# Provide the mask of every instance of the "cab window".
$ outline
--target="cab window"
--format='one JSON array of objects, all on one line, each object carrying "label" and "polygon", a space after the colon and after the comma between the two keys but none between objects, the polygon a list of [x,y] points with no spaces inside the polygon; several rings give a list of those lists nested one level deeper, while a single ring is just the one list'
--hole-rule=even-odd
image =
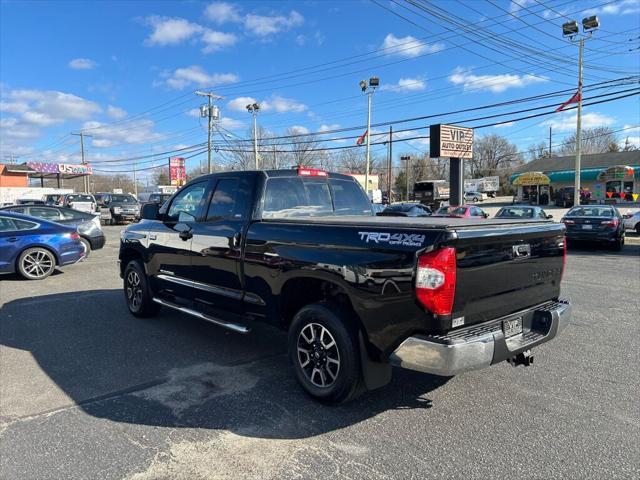
[{"label": "cab window", "polygon": [[204,199],[207,183],[205,182],[200,182],[185,188],[178,193],[173,200],[168,210],[167,217],[167,221],[181,222],[194,221],[197,219],[199,211]]},{"label": "cab window", "polygon": [[220,179],[217,183],[207,214],[207,221],[214,221],[227,218],[241,218],[241,214],[234,215],[236,200],[235,202],[236,193],[238,190],[239,179]]}]

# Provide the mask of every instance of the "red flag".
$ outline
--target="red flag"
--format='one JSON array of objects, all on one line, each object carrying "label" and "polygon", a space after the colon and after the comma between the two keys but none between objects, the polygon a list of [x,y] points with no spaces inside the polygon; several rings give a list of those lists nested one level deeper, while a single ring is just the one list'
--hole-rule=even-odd
[{"label": "red flag", "polygon": [[566,106],[573,103],[577,103],[580,101],[581,97],[581,89],[579,89],[570,99],[560,105],[555,111],[555,112],[559,112],[563,110]]},{"label": "red flag", "polygon": [[364,132],[362,136],[358,137],[357,142],[356,142],[358,146],[362,145],[362,144],[365,140],[368,134],[368,130]]}]

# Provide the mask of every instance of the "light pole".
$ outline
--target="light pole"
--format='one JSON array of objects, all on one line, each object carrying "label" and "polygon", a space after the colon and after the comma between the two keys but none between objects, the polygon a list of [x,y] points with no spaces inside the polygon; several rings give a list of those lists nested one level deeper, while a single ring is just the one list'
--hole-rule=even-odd
[{"label": "light pole", "polygon": [[571,42],[575,42],[574,38],[578,37],[577,41],[579,48],[578,71],[578,88],[577,97],[578,101],[577,112],[576,141],[575,174],[574,197],[574,205],[580,205],[581,173],[581,131],[583,71],[583,61],[584,41],[592,37],[593,32],[599,28],[600,24],[597,16],[591,16],[582,19],[582,35],[579,34],[579,27],[577,21],[573,20],[562,24],[563,35],[569,38]]},{"label": "light pole", "polygon": [[210,92],[195,91],[196,95],[203,96],[208,98],[208,103],[200,106],[200,114],[201,118],[208,118],[208,139],[207,143],[208,147],[207,151],[208,153],[208,173],[211,174],[213,170],[211,155],[211,145],[213,121],[219,120],[219,108],[211,103],[213,99],[219,100],[225,98]]},{"label": "light pole", "polygon": [[258,156],[257,131],[257,114],[260,109],[260,105],[258,103],[254,103],[246,106],[248,112],[252,114],[253,118],[253,143],[255,166],[256,171],[259,167]]},{"label": "light pole", "polygon": [[409,164],[411,160],[411,156],[407,155],[403,156],[400,157],[401,161],[405,161],[406,163],[406,170],[405,174],[406,186],[406,201],[410,200],[409,199]]},{"label": "light pole", "polygon": [[370,160],[370,143],[371,131],[370,133],[371,125],[371,111],[372,97],[375,90],[379,85],[379,77],[371,77],[368,82],[362,79],[359,83],[362,92],[366,94],[368,98],[367,118],[366,145],[366,154],[365,177],[365,190],[368,196],[369,192],[369,182]]}]

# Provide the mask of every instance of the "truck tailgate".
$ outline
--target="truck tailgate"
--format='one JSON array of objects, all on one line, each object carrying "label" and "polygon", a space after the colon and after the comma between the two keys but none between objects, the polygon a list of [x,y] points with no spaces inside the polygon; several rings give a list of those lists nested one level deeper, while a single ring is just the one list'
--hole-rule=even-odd
[{"label": "truck tailgate", "polygon": [[456,229],[457,272],[455,297],[452,318],[457,319],[464,317],[464,326],[500,317],[560,297],[560,283],[564,265],[564,225],[547,222],[543,224],[524,224],[486,228],[481,227]]}]

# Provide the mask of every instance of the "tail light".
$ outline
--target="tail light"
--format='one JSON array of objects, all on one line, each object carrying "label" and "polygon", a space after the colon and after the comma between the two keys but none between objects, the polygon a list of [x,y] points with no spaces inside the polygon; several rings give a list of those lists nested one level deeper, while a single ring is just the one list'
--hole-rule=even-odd
[{"label": "tail light", "polygon": [[310,168],[298,167],[297,172],[298,176],[316,176],[327,177],[328,175],[327,171],[316,169]]},{"label": "tail light", "polygon": [[609,220],[601,221],[601,225],[605,226],[616,227],[619,225],[619,220],[616,218]]},{"label": "tail light", "polygon": [[80,239],[80,235],[76,232],[72,232],[74,233],[71,233],[70,238],[75,241],[81,240]]},{"label": "tail light", "polygon": [[418,301],[427,309],[434,314],[441,315],[450,315],[452,311],[455,293],[456,277],[456,249],[451,247],[447,247],[436,251],[423,254],[418,257],[418,264],[416,274],[416,293]]},{"label": "tail light", "polygon": [[566,267],[567,253],[567,240],[566,235],[563,240],[563,261],[561,273],[560,277],[560,281],[562,281],[564,273]]}]

